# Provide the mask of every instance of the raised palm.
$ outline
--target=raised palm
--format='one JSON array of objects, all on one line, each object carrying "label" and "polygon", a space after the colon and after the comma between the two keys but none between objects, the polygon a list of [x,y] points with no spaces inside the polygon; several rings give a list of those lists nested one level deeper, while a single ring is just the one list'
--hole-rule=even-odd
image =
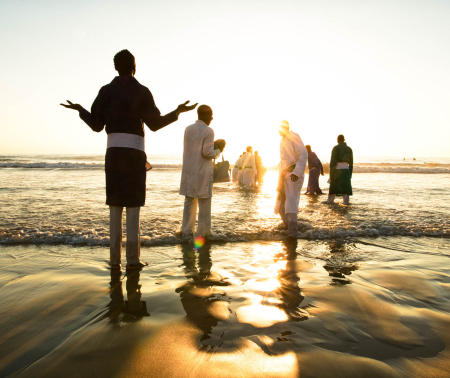
[{"label": "raised palm", "polygon": [[179,105],[177,108],[177,112],[180,113],[190,111],[194,109],[199,104],[197,103],[196,103],[192,105],[186,105],[190,102],[189,100],[184,103]]},{"label": "raised palm", "polygon": [[67,108],[79,111],[84,108],[79,104],[75,104],[73,103],[69,100],[67,100],[67,103],[69,104],[65,104],[61,103],[60,105],[66,108]]}]

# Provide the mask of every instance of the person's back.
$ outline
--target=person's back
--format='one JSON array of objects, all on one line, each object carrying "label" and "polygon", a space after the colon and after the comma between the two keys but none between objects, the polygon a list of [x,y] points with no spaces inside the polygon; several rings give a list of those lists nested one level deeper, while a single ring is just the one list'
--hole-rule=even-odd
[{"label": "person's back", "polygon": [[213,167],[211,159],[215,157],[207,151],[208,147],[205,142],[214,139],[214,131],[202,121],[198,121],[185,129],[184,139],[183,162],[181,183],[180,190],[180,194],[187,196],[196,198],[201,197],[211,197],[211,192],[210,188],[213,178]]},{"label": "person's back", "polygon": [[107,133],[122,132],[126,132],[144,136],[143,117],[144,113],[143,104],[145,103],[146,97],[149,93],[147,88],[143,86],[133,77],[119,77],[113,79],[111,83],[104,86],[100,91],[105,99],[103,104],[105,117],[106,129]]},{"label": "person's back", "polygon": [[120,76],[113,78],[111,83],[102,87],[92,105],[90,112],[79,104],[75,104],[68,100],[66,104],[60,104],[66,108],[77,110],[81,119],[94,131],[99,132],[106,128],[107,138],[107,148],[105,156],[106,203],[110,208],[110,267],[118,270],[121,266],[122,232],[122,218],[123,208],[126,207],[127,219],[127,268],[140,268],[144,265],[140,260],[140,245],[139,222],[140,207],[145,204],[146,184],[146,161],[144,131],[144,121],[153,132],[177,120],[180,113],[194,109],[197,104],[187,106],[189,101],[179,105],[177,109],[163,116],[158,109],[148,88],[140,85],[134,77],[136,70],[135,57],[127,50],[123,50],[114,55],[114,66]]},{"label": "person's back", "polygon": [[337,137],[338,144],[333,148],[330,163],[330,181],[329,194],[327,202],[329,203],[333,203],[336,195],[342,195],[344,204],[349,205],[349,196],[353,194],[352,190],[351,181],[353,169],[353,155],[352,150],[345,142],[345,138],[342,134]]},{"label": "person's back", "polygon": [[242,167],[242,173],[239,182],[242,185],[246,187],[255,187],[256,171],[256,167],[255,158],[252,151],[252,147],[248,146],[243,158]]}]

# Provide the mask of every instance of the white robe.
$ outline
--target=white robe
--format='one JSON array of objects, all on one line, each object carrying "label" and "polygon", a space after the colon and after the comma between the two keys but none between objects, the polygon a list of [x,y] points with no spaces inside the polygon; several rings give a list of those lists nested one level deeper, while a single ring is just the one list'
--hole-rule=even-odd
[{"label": "white robe", "polygon": [[234,182],[238,182],[239,180],[240,171],[241,167],[241,158],[242,157],[238,158],[233,167],[232,172],[232,181]]},{"label": "white robe", "polygon": [[[296,213],[297,215],[300,197],[300,193],[304,180],[304,173],[307,161],[307,151],[299,135],[291,131],[289,131],[286,136],[282,137],[280,144],[280,174],[283,181],[286,199],[285,204],[285,214],[292,213]],[[290,177],[294,173],[299,179],[293,183]],[[295,168],[292,172],[288,172],[287,168],[293,165],[295,163]]]},{"label": "white robe", "polygon": [[219,157],[220,150],[214,148],[214,131],[201,120],[197,120],[196,122],[185,129],[184,140],[183,163],[180,188],[179,194],[189,197],[196,198],[208,198],[212,197],[213,174],[213,166],[212,159]]},{"label": "white robe", "polygon": [[256,171],[256,165],[254,156],[251,152],[246,152],[242,159],[242,165],[241,163],[242,168],[239,180],[240,185],[248,187],[255,187]]}]

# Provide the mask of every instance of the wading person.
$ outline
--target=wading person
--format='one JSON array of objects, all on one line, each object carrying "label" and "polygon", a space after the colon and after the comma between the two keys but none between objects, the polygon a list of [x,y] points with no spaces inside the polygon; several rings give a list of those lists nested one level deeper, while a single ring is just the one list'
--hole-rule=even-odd
[{"label": "wading person", "polygon": [[308,154],[308,164],[309,174],[307,190],[305,194],[316,195],[323,194],[320,188],[319,183],[319,176],[324,174],[322,163],[314,152],[312,152],[310,145],[306,145],[306,149]]},{"label": "wading person", "polygon": [[275,209],[280,215],[284,223],[288,229],[288,236],[295,239],[297,235],[297,216],[300,197],[300,193],[304,179],[304,175],[307,159],[307,151],[299,135],[289,130],[289,122],[283,121],[280,126],[279,133],[281,135],[280,150],[279,181],[277,190],[278,190],[277,204]]},{"label": "wading person", "polygon": [[256,167],[255,159],[252,148],[251,146],[248,146],[242,160],[242,167],[241,174],[239,178],[239,184],[247,188],[255,188],[256,174],[257,174]]},{"label": "wading person", "polygon": [[195,123],[189,126],[185,130],[184,139],[183,162],[180,189],[179,193],[185,196],[181,235],[184,242],[191,240],[194,233],[194,228],[197,216],[197,207],[198,209],[198,227],[197,232],[200,236],[207,237],[211,234],[211,204],[213,180],[213,167],[212,160],[218,157],[225,147],[225,140],[220,140],[214,141],[214,132],[209,126],[213,118],[213,111],[208,105],[202,105],[197,108],[198,119]]},{"label": "wading person", "polygon": [[134,77],[136,69],[134,56],[127,50],[123,50],[114,55],[114,65],[119,74],[108,84],[101,88],[89,112],[80,105],[69,102],[61,105],[67,108],[77,110],[81,119],[94,131],[101,132],[106,125],[107,141],[107,147],[105,159],[106,189],[106,203],[110,208],[110,262],[111,268],[120,268],[121,260],[122,236],[122,219],[123,207],[126,207],[127,240],[126,247],[127,268],[139,268],[144,265],[140,260],[140,232],[139,221],[140,207],[145,204],[146,181],[146,159],[144,139],[144,123],[154,132],[177,120],[180,113],[194,109],[196,105],[188,106],[188,101],[178,106],[176,110],[162,116],[156,106],[152,95],[148,88],[140,84]]},{"label": "wading person", "polygon": [[338,144],[333,148],[330,163],[330,182],[329,193],[327,203],[333,203],[336,195],[343,195],[343,203],[348,206],[349,202],[349,196],[352,195],[352,191],[351,180],[353,168],[353,155],[352,150],[345,142],[344,135],[338,135],[337,140]]}]

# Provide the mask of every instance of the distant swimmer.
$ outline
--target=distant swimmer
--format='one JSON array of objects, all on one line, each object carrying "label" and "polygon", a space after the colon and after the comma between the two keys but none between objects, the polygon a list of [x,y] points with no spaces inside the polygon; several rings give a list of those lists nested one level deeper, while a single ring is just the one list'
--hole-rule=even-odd
[{"label": "distant swimmer", "polygon": [[307,159],[307,151],[299,135],[294,132],[290,131],[289,125],[288,121],[282,121],[279,130],[281,136],[280,149],[280,155],[279,176],[277,204],[274,210],[279,213],[284,223],[288,229],[288,236],[292,238],[297,238],[297,216],[300,197],[300,193],[304,179],[304,175]]},{"label": "distant swimmer", "polygon": [[329,193],[327,203],[331,204],[334,202],[336,195],[341,196],[342,194],[344,206],[349,204],[349,196],[353,194],[352,191],[351,180],[353,168],[353,156],[352,149],[348,147],[345,141],[344,135],[340,134],[337,138],[338,145],[335,146],[332,151],[330,163],[330,182]]},{"label": "distant swimmer", "polygon": [[108,84],[101,88],[89,112],[80,105],[69,102],[61,105],[67,108],[77,110],[81,119],[94,131],[99,132],[105,128],[108,136],[105,160],[106,188],[106,203],[110,209],[110,265],[112,269],[119,269],[121,265],[122,235],[122,218],[123,208],[126,207],[127,240],[126,245],[127,268],[140,268],[145,264],[140,261],[140,228],[139,221],[140,207],[145,204],[146,184],[146,170],[151,169],[146,164],[146,159],[144,135],[144,123],[154,132],[176,121],[181,113],[193,110],[197,104],[189,106],[188,101],[178,106],[174,111],[162,116],[156,106],[152,95],[148,88],[140,84],[134,77],[136,69],[135,58],[128,50],[123,50],[114,55],[114,65],[119,74]]},{"label": "distant swimmer", "polygon": [[256,167],[255,158],[253,154],[252,147],[248,146],[244,155],[242,159],[242,166],[241,173],[239,179],[239,184],[245,187],[250,188],[255,188],[256,172]]},{"label": "distant swimmer", "polygon": [[320,188],[319,183],[319,176],[324,174],[323,166],[321,162],[317,156],[311,149],[311,145],[306,145],[306,149],[308,153],[308,162],[309,176],[307,190],[305,194],[314,195],[318,195],[323,194]]}]

